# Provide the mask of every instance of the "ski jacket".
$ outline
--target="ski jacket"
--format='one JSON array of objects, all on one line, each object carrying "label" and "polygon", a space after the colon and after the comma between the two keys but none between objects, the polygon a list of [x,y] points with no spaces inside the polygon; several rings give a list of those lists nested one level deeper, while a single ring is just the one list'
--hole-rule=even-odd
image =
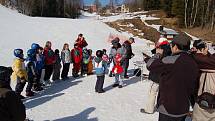
[{"label": "ski jacket", "polygon": [[80,48],[76,48],[72,49],[71,54],[73,64],[74,63],[81,63],[83,55],[82,53],[82,49],[79,47]]},{"label": "ski jacket", "polygon": [[160,54],[155,54],[152,58],[151,57],[147,63],[147,67],[149,71],[156,73],[160,73],[161,75],[159,82],[158,111],[161,113],[174,117],[180,117],[186,115],[189,111],[190,104],[189,97],[195,93],[196,86],[198,82],[199,70],[197,65],[193,58],[187,53],[185,52],[181,52],[171,56],[163,57],[165,58],[161,59]]},{"label": "ski jacket", "polygon": [[9,89],[6,87],[0,82],[0,117],[1,121],[24,121],[26,117],[25,107],[21,100],[20,99],[16,94],[15,92],[10,89]]},{"label": "ski jacket", "polygon": [[37,54],[36,59],[36,69],[38,72],[42,70],[43,69],[44,69],[45,62],[45,58],[43,54]]},{"label": "ski jacket", "polygon": [[71,63],[72,59],[71,58],[71,54],[70,50],[63,50],[61,53],[61,59],[64,64],[67,63]]},{"label": "ski jacket", "polygon": [[[118,43],[118,47],[116,48],[112,47],[110,51],[109,56],[110,59],[114,59],[117,54],[119,54],[123,57],[122,58],[121,62],[123,62],[126,57],[126,50],[123,46],[122,47],[120,43]],[[114,61],[114,63],[115,63],[115,62]]]},{"label": "ski jacket", "polygon": [[27,80],[27,72],[25,66],[24,60],[19,58],[15,58],[13,63],[12,66],[13,73],[12,74],[12,80],[14,81],[18,80],[16,79],[19,78]]},{"label": "ski jacket", "polygon": [[88,46],[88,44],[85,39],[86,38],[80,39],[82,38],[78,38],[76,41],[76,42],[80,48],[84,48],[84,47]]},{"label": "ski jacket", "polygon": [[105,75],[105,72],[107,67],[107,63],[103,60],[102,59],[102,58],[97,57],[93,60],[95,60],[95,68],[96,74],[97,76],[101,76]]},{"label": "ski jacket", "polygon": [[34,61],[27,61],[26,65],[27,75],[28,73],[28,78],[33,78],[37,75],[36,68],[36,62]]},{"label": "ski jacket", "polygon": [[126,53],[125,56],[126,54],[125,58],[127,59],[131,59],[134,55],[132,51],[132,47],[129,41],[128,40],[124,42],[123,45],[123,46],[126,50]]},{"label": "ski jacket", "polygon": [[54,64],[56,60],[55,61],[54,51],[52,49],[45,47],[44,50],[45,64],[46,65],[53,65]]}]

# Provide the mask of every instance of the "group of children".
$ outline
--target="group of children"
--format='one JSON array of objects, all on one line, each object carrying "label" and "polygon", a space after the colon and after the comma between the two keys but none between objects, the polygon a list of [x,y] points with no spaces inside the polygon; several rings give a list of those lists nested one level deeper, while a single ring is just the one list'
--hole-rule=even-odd
[{"label": "group of children", "polygon": [[[49,41],[46,42],[45,48],[41,47],[39,44],[33,43],[30,48],[27,52],[27,56],[28,57],[24,58],[24,53],[22,49],[15,49],[14,54],[15,58],[12,66],[13,72],[12,80],[16,80],[17,82],[15,89],[15,92],[19,95],[21,99],[26,98],[20,94],[25,86],[26,82],[28,82],[26,90],[26,96],[34,96],[34,91],[39,91],[43,90],[43,86],[50,84],[50,79],[52,75],[52,81],[60,80],[60,75],[62,80],[69,79],[68,74],[71,62],[73,65],[72,74],[74,78],[79,77],[79,72],[81,72],[81,76],[89,75],[93,74],[93,69],[95,66],[95,72],[97,76],[97,80],[95,88],[95,91],[99,93],[104,93],[103,87],[105,74],[107,67],[110,62],[107,54],[105,49],[96,51],[96,57],[92,56],[92,50],[86,48],[87,44],[82,35],[80,34],[74,45],[74,47],[70,52],[69,44],[65,43],[61,52],[57,48],[54,52],[51,47],[52,43]],[[116,63],[116,67],[112,70],[114,72],[118,69],[120,65]],[[120,58],[118,54],[116,58]],[[63,66],[62,72],[60,71]],[[93,61],[95,62],[93,67]],[[120,68],[122,73],[122,68]]]}]

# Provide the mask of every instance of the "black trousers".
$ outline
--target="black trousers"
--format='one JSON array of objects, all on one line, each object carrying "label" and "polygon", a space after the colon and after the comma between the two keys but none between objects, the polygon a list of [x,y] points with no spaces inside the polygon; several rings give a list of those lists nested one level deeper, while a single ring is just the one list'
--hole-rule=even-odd
[{"label": "black trousers", "polygon": [[105,75],[101,76],[97,76],[97,80],[95,88],[95,91],[99,92],[103,90],[104,78],[105,80]]},{"label": "black trousers", "polygon": [[157,121],[185,121],[186,117],[187,116],[179,117],[172,117],[159,113],[159,120]]},{"label": "black trousers", "polygon": [[45,75],[44,79],[45,81],[50,80],[50,78],[53,72],[53,65],[45,65]]},{"label": "black trousers", "polygon": [[68,77],[68,73],[70,68],[70,63],[67,63],[63,64],[63,71],[62,69],[61,77],[62,79]]},{"label": "black trousers", "polygon": [[81,68],[81,75],[87,74],[88,70],[87,64],[82,63]]},{"label": "black trousers", "polygon": [[31,90],[33,86],[33,84],[36,80],[33,79],[35,78],[30,78],[32,77],[28,78],[28,84],[26,88],[26,92],[31,92]]},{"label": "black trousers", "polygon": [[127,73],[129,65],[129,59],[125,59],[123,63],[124,71],[124,76],[127,76]]},{"label": "black trousers", "polygon": [[24,88],[26,83],[24,81],[24,83],[19,81],[18,83],[18,80],[15,88],[15,92],[20,95]]}]

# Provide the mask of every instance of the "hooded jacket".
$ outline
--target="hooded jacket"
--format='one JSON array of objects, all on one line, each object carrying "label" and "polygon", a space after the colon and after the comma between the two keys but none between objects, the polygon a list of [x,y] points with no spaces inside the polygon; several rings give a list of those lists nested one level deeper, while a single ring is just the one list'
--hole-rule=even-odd
[{"label": "hooded jacket", "polygon": [[27,80],[27,72],[25,66],[24,60],[19,58],[15,58],[15,59],[12,65],[12,69],[13,71],[12,76],[12,80],[15,81],[18,79],[16,78],[22,78],[26,80]]}]

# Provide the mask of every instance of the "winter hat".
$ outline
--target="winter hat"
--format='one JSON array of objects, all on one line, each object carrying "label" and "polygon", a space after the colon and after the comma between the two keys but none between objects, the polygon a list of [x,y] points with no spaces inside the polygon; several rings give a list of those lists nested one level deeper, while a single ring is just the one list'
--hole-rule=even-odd
[{"label": "winter hat", "polygon": [[203,40],[199,39],[200,40],[195,40],[193,44],[193,47],[196,47],[196,49],[201,49],[206,47],[206,44]]},{"label": "winter hat", "polygon": [[117,45],[119,43],[120,39],[117,37],[111,41],[112,45]]},{"label": "winter hat", "polygon": [[102,58],[103,55],[103,51],[101,50],[97,50],[96,52],[96,56]]},{"label": "winter hat", "polygon": [[174,37],[172,43],[177,44],[181,46],[190,46],[190,43],[191,37],[189,37],[186,33],[182,33]]},{"label": "winter hat", "polygon": [[60,52],[57,48],[55,51],[55,54],[59,54]]},{"label": "winter hat", "polygon": [[134,39],[135,38],[131,37],[128,39],[133,43],[135,43]]}]

